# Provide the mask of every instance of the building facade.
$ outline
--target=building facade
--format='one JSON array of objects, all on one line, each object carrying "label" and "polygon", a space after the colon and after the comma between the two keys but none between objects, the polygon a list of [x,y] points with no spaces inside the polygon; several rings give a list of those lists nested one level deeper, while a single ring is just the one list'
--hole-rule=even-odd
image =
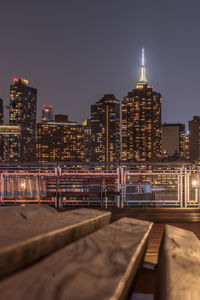
[{"label": "building facade", "polygon": [[86,119],[85,121],[84,119],[82,126],[83,124],[84,136],[84,146],[85,158],[85,162],[90,162],[91,160],[91,121],[90,119]]},{"label": "building facade", "polygon": [[60,114],[56,114],[54,120],[56,121],[54,122],[64,123],[68,123],[69,122],[68,117],[68,115]]},{"label": "building facade", "polygon": [[0,128],[0,161],[3,162],[19,162],[20,160],[20,149],[21,131],[21,127],[19,126],[11,126],[1,125]]},{"label": "building facade", "polygon": [[67,123],[61,123],[55,122],[51,122],[39,123],[37,125],[37,159],[39,162],[54,161],[59,161],[80,162],[84,161],[84,133],[82,125],[79,125],[76,123],[71,122]]},{"label": "building facade", "polygon": [[200,161],[200,118],[199,116],[195,116],[194,115],[193,120],[189,121],[189,154],[190,160],[195,161]]},{"label": "building facade", "polygon": [[103,98],[98,101],[93,105],[91,105],[91,161],[96,162],[112,162],[120,160],[120,101],[116,99],[113,94],[106,94]]},{"label": "building facade", "polygon": [[165,158],[185,158],[185,142],[186,138],[185,131],[185,126],[186,125],[177,123],[178,124],[163,124],[162,127],[162,143],[161,141],[162,148],[162,157]]},{"label": "building facade", "polygon": [[36,146],[36,118],[37,96],[37,89],[28,86],[28,80],[14,78],[14,82],[10,87],[10,106],[9,121],[9,125],[16,126],[21,126],[21,135],[20,158],[22,162],[30,162],[35,160]]},{"label": "building facade", "polygon": [[53,112],[52,105],[43,105],[42,112],[42,122],[51,121],[53,121]]},{"label": "building facade", "polygon": [[124,99],[122,103],[122,160],[127,162],[146,161],[155,161],[161,159],[161,94],[154,91],[152,86],[148,85],[146,77],[146,70],[144,64],[144,49],[142,49],[142,59],[141,74],[140,79],[136,86]]}]

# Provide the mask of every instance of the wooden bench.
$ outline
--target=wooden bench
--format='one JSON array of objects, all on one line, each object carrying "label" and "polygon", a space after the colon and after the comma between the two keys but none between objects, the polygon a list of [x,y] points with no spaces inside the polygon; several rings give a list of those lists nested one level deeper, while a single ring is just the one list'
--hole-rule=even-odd
[{"label": "wooden bench", "polygon": [[[149,222],[128,218],[123,218],[109,225],[110,213],[98,210],[80,209],[59,213],[52,208],[40,205],[36,206],[10,208],[0,208],[0,224],[3,229],[0,233],[0,270],[2,278],[0,282],[0,299],[18,300],[29,299],[52,300],[63,299],[68,300],[128,299],[131,291],[136,284],[142,266],[150,231],[153,224]],[[159,253],[155,299],[160,300],[200,300],[200,241],[192,232],[178,228],[166,225],[161,244]],[[139,293],[139,299],[150,299],[136,290],[133,299]],[[142,281],[143,285],[147,283]]]},{"label": "wooden bench", "polygon": [[160,248],[158,268],[158,279],[156,295],[157,300],[163,299],[161,300],[199,300],[200,298],[200,241],[193,232],[168,225],[166,225],[161,244]]},{"label": "wooden bench", "polygon": [[67,212],[59,213],[53,208],[43,205],[27,205],[29,206],[11,207],[0,207],[0,277],[2,277],[36,261],[71,242],[76,240],[106,225],[110,222],[110,213],[102,211],[89,209],[79,209]]},{"label": "wooden bench", "polygon": [[[71,299],[69,300],[78,299],[126,299],[135,275],[143,260],[152,223],[129,218],[123,218],[118,221],[104,227],[62,248],[30,266],[2,279],[0,283],[0,294],[2,299],[21,299]],[[74,214],[85,214],[87,210],[84,209],[74,210]],[[97,212],[106,215],[106,212]],[[72,213],[73,211],[65,213],[67,214]]]}]

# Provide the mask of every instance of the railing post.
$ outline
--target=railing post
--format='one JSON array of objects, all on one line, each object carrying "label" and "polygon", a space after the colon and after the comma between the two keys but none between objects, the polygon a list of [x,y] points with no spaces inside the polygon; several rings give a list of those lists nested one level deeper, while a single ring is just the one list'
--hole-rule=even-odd
[{"label": "railing post", "polygon": [[187,170],[186,166],[184,169],[184,207],[187,208],[187,204],[189,200],[189,191],[188,178],[189,180],[188,175],[189,175],[187,171]]},{"label": "railing post", "polygon": [[121,194],[121,208],[125,207],[124,206],[124,202],[126,199],[126,172],[124,172],[124,168],[122,166],[120,170],[121,172],[120,171],[121,177],[120,175],[121,179],[121,187],[122,185]]},{"label": "railing post", "polygon": [[0,181],[1,179],[0,188],[1,186],[0,197],[0,203],[2,206],[3,202],[3,187],[4,183],[3,178],[3,172],[1,172]]},{"label": "railing post", "polygon": [[120,206],[120,197],[121,189],[120,174],[120,169],[118,166],[117,171],[117,208],[121,207]]},{"label": "railing post", "polygon": [[178,175],[178,197],[179,207],[182,208],[183,206],[183,174],[182,169],[181,167],[180,172]]},{"label": "railing post", "polygon": [[61,169],[58,165],[55,169],[56,183],[56,197],[55,206],[57,209],[62,208],[62,202],[61,193],[60,178],[62,170]]}]

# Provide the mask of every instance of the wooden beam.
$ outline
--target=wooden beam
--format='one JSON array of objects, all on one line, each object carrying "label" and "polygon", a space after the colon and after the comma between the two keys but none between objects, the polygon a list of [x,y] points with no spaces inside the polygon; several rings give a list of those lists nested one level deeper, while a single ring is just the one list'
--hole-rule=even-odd
[{"label": "wooden beam", "polygon": [[152,223],[129,218],[124,218],[105,227],[74,243],[63,248],[34,265],[3,280],[0,284],[0,294],[3,299],[16,300],[27,299],[31,300],[35,299],[48,300],[72,299],[87,300],[110,299],[114,300],[126,298],[135,275],[143,259]]},{"label": "wooden beam", "polygon": [[194,300],[200,300],[200,242],[193,232],[168,225],[166,225],[161,244],[159,256],[158,273],[158,282],[157,286],[156,299],[169,300],[178,300],[176,299],[187,300],[191,299]]},{"label": "wooden beam", "polygon": [[0,229],[0,277],[4,276],[32,263],[36,261],[71,242],[76,240],[106,225],[110,222],[111,213],[98,210],[86,209],[78,209],[66,212],[59,213],[53,208],[43,205],[30,205],[23,207],[0,207]]}]

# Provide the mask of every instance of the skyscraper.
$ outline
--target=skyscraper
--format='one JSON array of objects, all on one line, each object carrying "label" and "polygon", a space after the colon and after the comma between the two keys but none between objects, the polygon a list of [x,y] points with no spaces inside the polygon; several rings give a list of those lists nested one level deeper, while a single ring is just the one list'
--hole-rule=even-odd
[{"label": "skyscraper", "polygon": [[189,121],[189,154],[190,160],[195,161],[200,161],[200,116],[195,116],[194,115],[193,120]]},{"label": "skyscraper", "polygon": [[10,87],[10,104],[9,125],[21,126],[21,142],[20,151],[21,161],[28,162],[35,160],[36,130],[36,116],[37,94],[37,89],[28,86],[28,80],[15,78],[13,79],[14,83]]},{"label": "skyscraper", "polygon": [[153,87],[147,83],[146,74],[146,70],[144,62],[144,48],[142,48],[142,57],[141,72],[139,81],[134,89],[125,97],[122,103],[122,160],[130,162],[133,161],[153,161],[161,159],[161,94],[154,91]]},{"label": "skyscraper", "polygon": [[53,114],[52,105],[43,105],[42,112],[42,122],[51,121],[53,121]]},{"label": "skyscraper", "polygon": [[161,142],[162,148],[162,157],[164,158],[168,158],[172,157],[177,158],[184,158],[185,156],[185,126],[186,125],[177,123],[178,124],[166,124],[166,123],[162,125],[162,144]]},{"label": "skyscraper", "polygon": [[85,119],[87,120],[84,120],[82,124],[84,132],[84,146],[85,158],[85,162],[90,162],[91,158],[91,120],[89,119]]},{"label": "skyscraper", "polygon": [[19,126],[11,126],[1,125],[0,128],[0,162],[19,162],[20,160],[20,145],[21,131],[21,127]]},{"label": "skyscraper", "polygon": [[83,126],[79,125],[75,122],[68,122],[64,123],[58,122],[52,121],[54,122],[46,122],[37,124],[37,159],[39,162],[52,161],[57,161],[84,162],[84,135]]},{"label": "skyscraper", "polygon": [[107,94],[95,104],[91,106],[91,161],[98,162],[111,162],[120,160],[120,101],[116,99],[113,94]]}]

